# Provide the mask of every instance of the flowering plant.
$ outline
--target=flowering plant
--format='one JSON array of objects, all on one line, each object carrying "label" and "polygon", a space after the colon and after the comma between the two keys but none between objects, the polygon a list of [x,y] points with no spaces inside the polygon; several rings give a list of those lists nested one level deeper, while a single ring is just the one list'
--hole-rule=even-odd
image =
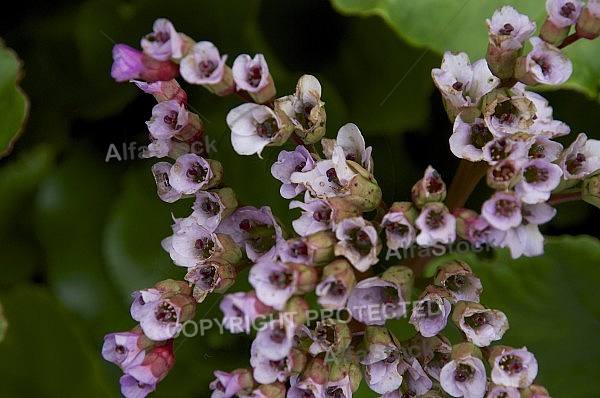
[{"label": "flowering plant", "polygon": [[[538,362],[526,346],[507,346],[501,343],[510,321],[503,310],[486,306],[480,296],[484,287],[465,257],[427,266],[435,252],[407,257],[407,249],[421,253],[433,247],[446,250],[462,241],[474,251],[507,249],[512,259],[543,255],[545,239],[539,228],[555,216],[557,203],[581,199],[596,205],[600,142],[581,132],[566,146],[557,139],[571,133],[569,125],[554,118],[549,101],[530,87],[566,83],[574,69],[563,49],[581,39],[595,39],[600,32],[598,2],[547,1],[548,16],[540,26],[512,6],[502,6],[487,19],[488,39],[486,57],[472,62],[466,52],[444,52],[440,66],[430,71],[453,129],[448,141],[451,153],[462,160],[449,186],[433,164],[428,165],[406,199],[387,204],[375,175],[378,166],[359,126],[351,122],[340,125],[330,139],[323,86],[314,74],[299,75],[295,91],[279,97],[264,54],[238,54],[229,67],[227,58],[212,41],[197,41],[176,29],[171,21],[161,17],[141,40],[141,51],[122,43],[114,45],[111,75],[117,82],[131,82],[156,99],[148,125],[151,140],[143,157],[160,159],[151,167],[159,198],[168,203],[190,201],[192,213],[173,220],[172,233],[161,242],[175,265],[186,268],[180,280],[167,279],[133,293],[130,316],[140,323],[128,331],[106,334],[102,355],[122,368],[121,391],[125,397],[142,397],[155,390],[174,365],[174,343],[194,322],[197,310],[210,294],[221,294],[222,326],[232,333],[246,333],[252,339],[247,367],[215,371],[209,387],[212,397],[351,397],[362,383],[382,397],[535,397],[550,396],[546,388],[537,382]],[[266,150],[278,150],[277,160],[270,164],[270,176],[281,182],[280,193],[299,214],[287,229],[267,205],[259,207],[244,203],[227,183],[228,167],[205,151],[196,154],[191,144],[204,136],[206,125],[190,103],[179,78],[189,85],[200,85],[217,97],[237,95],[243,102],[230,109],[225,117],[236,154],[263,158]],[[484,180],[488,195],[477,209],[465,206],[480,180]],[[392,325],[400,322],[412,325],[414,334],[400,341]],[[229,291],[244,277],[250,285],[247,290]]]}]

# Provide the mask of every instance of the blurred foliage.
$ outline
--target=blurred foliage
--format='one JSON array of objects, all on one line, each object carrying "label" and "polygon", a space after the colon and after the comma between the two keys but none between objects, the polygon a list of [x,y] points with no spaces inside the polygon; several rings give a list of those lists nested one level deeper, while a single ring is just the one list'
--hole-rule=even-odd
[{"label": "blurred foliage", "polygon": [[[155,99],[129,84],[118,84],[110,78],[112,45],[121,42],[138,48],[141,36],[150,32],[155,18],[168,17],[178,30],[195,39],[213,41],[231,62],[239,53],[265,53],[280,95],[293,93],[298,76],[310,72],[322,82],[329,138],[346,122],[356,122],[373,148],[375,172],[387,202],[408,199],[411,186],[431,163],[449,183],[457,164],[446,144],[451,128],[430,78],[431,68],[439,66],[443,50],[467,51],[473,59],[482,56],[486,38],[485,21],[503,1],[468,2],[459,13],[462,1],[389,2],[334,0],[297,2],[270,0],[219,2],[159,2],[155,0],[73,0],[51,3],[37,1],[14,3],[15,10],[0,16],[0,35],[7,47],[0,49],[0,153],[14,141],[14,149],[0,162],[0,238],[2,242],[0,294],[8,329],[0,313],[0,336],[6,331],[0,350],[3,397],[119,396],[119,369],[100,357],[103,335],[135,326],[129,315],[130,293],[167,277],[182,279],[185,270],[174,266],[159,244],[171,231],[172,218],[189,215],[191,202],[164,203],[157,197],[150,169],[153,159],[139,159],[137,149],[148,142],[146,126]],[[550,235],[590,235],[586,237],[550,239],[545,256],[511,262],[502,251],[492,260],[474,260],[485,287],[483,302],[506,312],[512,327],[505,338],[513,345],[527,345],[540,360],[540,378],[555,397],[593,395],[589,378],[597,368],[598,350],[585,348],[598,332],[598,297],[593,296],[598,280],[598,210],[582,203],[558,205],[559,215],[543,229]],[[263,158],[239,156],[233,152],[224,118],[228,110],[242,101],[234,97],[216,98],[201,87],[185,86],[192,107],[204,118],[208,140],[214,141],[217,151],[211,155],[225,164],[225,181],[236,190],[244,204],[256,206],[270,205],[287,230],[298,212],[288,210],[288,202],[279,196],[279,183],[268,172],[280,148],[267,148]],[[248,366],[250,337],[221,334],[215,327],[202,336],[176,340],[176,366],[153,396],[204,397],[214,370]],[[595,98],[598,82],[598,42],[577,42],[569,52],[576,68],[572,80],[561,89],[545,92],[555,111],[555,117],[594,138],[600,138],[598,104]],[[213,295],[198,309],[197,320],[220,318],[219,295]],[[542,2],[510,2],[540,22]],[[111,143],[118,149],[122,159],[105,160]],[[131,143],[136,143],[136,157],[124,156]],[[485,191],[469,201],[474,208],[484,199]],[[399,335],[410,332],[404,325],[394,325]],[[14,140],[25,120],[24,134]],[[361,396],[373,396],[363,387]],[[243,280],[234,290],[248,286]]]}]

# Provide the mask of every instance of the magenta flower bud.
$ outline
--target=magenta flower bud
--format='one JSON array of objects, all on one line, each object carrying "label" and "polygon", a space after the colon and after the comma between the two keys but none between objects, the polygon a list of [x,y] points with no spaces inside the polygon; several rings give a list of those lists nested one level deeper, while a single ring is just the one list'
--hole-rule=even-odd
[{"label": "magenta flower bud", "polygon": [[439,266],[434,277],[434,284],[444,287],[450,291],[455,301],[466,301],[479,302],[479,297],[483,289],[481,282],[473,273],[470,267],[463,260],[456,260]]},{"label": "magenta flower bud", "polygon": [[155,383],[150,384],[146,384],[139,381],[132,376],[128,374],[124,374],[119,380],[122,394],[125,398],[143,398],[152,392],[155,391],[156,385]]},{"label": "magenta flower bud", "polygon": [[459,301],[455,305],[452,315],[452,320],[465,335],[468,340],[479,347],[485,347],[494,341],[500,340],[509,327],[508,319],[504,313],[498,310],[488,309],[478,303],[463,301]]},{"label": "magenta flower bud", "polygon": [[218,293],[222,293],[228,290],[232,286],[235,281],[236,273],[235,267],[229,263],[219,258],[205,261],[191,268],[189,267],[184,279],[194,285],[193,292],[194,299],[199,303],[203,302],[207,295],[214,292]]},{"label": "magenta flower bud", "polygon": [[302,75],[296,84],[296,93],[274,100],[274,108],[275,112],[287,118],[294,127],[295,134],[306,144],[312,144],[318,142],[324,136],[325,132],[326,114],[323,101],[321,99],[321,86],[319,81],[313,75]]},{"label": "magenta flower bud", "polygon": [[169,139],[174,137],[178,139],[183,140],[200,132],[203,128],[203,123],[197,114],[188,111],[183,103],[179,103],[177,100],[173,99],[172,100],[162,101],[155,105],[152,110],[152,116],[146,123],[152,137],[161,140]]},{"label": "magenta flower bud", "polygon": [[232,66],[232,72],[233,78],[238,90],[245,90],[257,104],[265,103],[273,99],[276,93],[276,89],[272,77],[269,72],[268,66],[263,54],[256,54],[253,58],[246,54],[240,54],[235,59]]},{"label": "magenta flower bud", "polygon": [[491,348],[488,362],[492,368],[491,373],[491,378],[494,383],[509,387],[522,388],[529,387],[537,375],[538,369],[537,361],[532,353],[528,352],[526,347],[518,349],[505,346],[495,346]]},{"label": "magenta flower bud", "polygon": [[414,222],[418,215],[418,211],[411,202],[393,202],[388,211],[383,217],[381,222],[381,226],[384,230],[386,235],[386,243],[389,249],[409,248],[415,242],[416,236],[416,231],[414,226]]},{"label": "magenta flower bud", "polygon": [[439,173],[430,165],[426,170],[423,177],[413,185],[411,192],[412,200],[416,207],[421,208],[427,203],[436,202],[443,202],[446,196],[446,186]]},{"label": "magenta flower bud", "polygon": [[208,41],[201,41],[194,44],[187,55],[183,57],[180,63],[180,72],[183,79],[192,84],[197,84],[201,85],[211,92],[219,96],[225,96],[234,92],[235,86],[231,68],[225,63],[227,59],[227,55],[221,56],[216,46],[212,43]]},{"label": "magenta flower bud", "polygon": [[336,227],[335,234],[338,240],[339,240],[334,249],[335,255],[341,255],[347,258],[350,263],[360,272],[364,272],[379,261],[378,255],[382,247],[381,241],[379,240],[378,233],[373,224],[361,217],[343,219]]},{"label": "magenta flower bud", "polygon": [[134,329],[127,332],[111,333],[104,336],[104,341],[102,349],[102,355],[105,360],[118,365],[120,369],[124,371],[129,367],[141,363],[145,356],[145,351],[154,343],[139,330]]},{"label": "magenta flower bud", "polygon": [[186,104],[188,98],[186,93],[175,79],[167,81],[162,81],[148,82],[133,80],[131,81],[145,93],[153,95],[158,102],[173,100],[180,104]]},{"label": "magenta flower bud", "polygon": [[528,85],[547,84],[556,85],[564,83],[570,78],[573,69],[572,62],[561,50],[537,37],[532,37],[530,41],[534,48],[526,55],[519,58],[516,63],[515,68],[515,78],[523,83]]},{"label": "magenta flower bud", "polygon": [[442,203],[436,202],[432,202],[424,205],[419,215],[415,221],[415,225],[420,230],[416,238],[416,242],[422,246],[430,246],[438,243],[449,244],[455,241],[456,237],[456,219],[449,211],[447,207]]},{"label": "magenta flower bud", "polygon": [[149,82],[162,81],[170,81],[179,75],[179,66],[175,63],[171,61],[160,61],[153,58],[134,48],[124,44],[116,44],[112,49],[113,63],[111,69],[111,75],[116,82],[121,82],[139,79]]},{"label": "magenta flower bud", "polygon": [[451,305],[449,300],[450,294],[446,289],[438,286],[430,285],[421,293],[418,300],[414,305],[409,321],[423,337],[432,337],[436,335],[446,327],[448,318],[451,311]]},{"label": "magenta flower bud", "polygon": [[232,333],[242,333],[240,332],[250,333],[250,328],[252,323],[261,316],[273,313],[275,309],[262,303],[256,296],[256,291],[251,291],[247,292],[238,292],[224,295],[219,304],[219,306],[224,315],[223,321],[224,327]]},{"label": "magenta flower bud", "polygon": [[483,398],[485,394],[487,385],[486,370],[484,364],[481,359],[481,353],[476,347],[469,343],[459,343],[453,347],[452,354],[452,360],[443,367],[440,373],[440,384],[444,391],[454,397],[460,397]]},{"label": "magenta flower bud", "polygon": [[315,292],[318,297],[317,301],[323,308],[330,309],[337,309],[345,307],[348,299],[356,284],[356,278],[351,264],[346,259],[337,259],[323,268],[321,281],[316,285]]},{"label": "magenta flower bud", "polygon": [[148,385],[153,385],[164,379],[173,366],[175,360],[173,352],[173,340],[169,340],[166,344],[154,347],[149,351],[146,354],[143,360],[140,364],[134,365],[127,368],[127,374],[133,377],[139,382]]},{"label": "magenta flower bud", "polygon": [[230,373],[218,370],[214,372],[215,380],[210,383],[209,387],[212,391],[211,398],[231,398],[237,394],[241,394],[252,391],[255,385],[255,383],[252,377],[252,369],[240,368],[234,370]]},{"label": "magenta flower bud", "polygon": [[194,43],[192,39],[183,34],[176,31],[172,23],[168,19],[162,18],[157,18],[153,25],[153,32],[146,35],[142,38],[140,44],[144,52],[153,58],[162,61],[170,60],[179,61]]},{"label": "magenta flower bud", "polygon": [[576,23],[576,32],[578,36],[583,37],[590,40],[594,39],[600,35],[600,0],[589,0],[583,7]]}]

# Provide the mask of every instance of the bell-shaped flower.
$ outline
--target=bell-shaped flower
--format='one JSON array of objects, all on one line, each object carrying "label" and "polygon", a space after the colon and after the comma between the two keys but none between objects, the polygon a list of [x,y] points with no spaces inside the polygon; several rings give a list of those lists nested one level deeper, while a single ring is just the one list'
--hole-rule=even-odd
[{"label": "bell-shaped flower", "polygon": [[356,277],[352,267],[348,261],[340,258],[325,266],[322,274],[321,281],[316,285],[315,292],[318,297],[317,301],[323,308],[330,309],[340,309],[346,306],[348,299],[356,284]]},{"label": "bell-shaped flower", "polygon": [[414,184],[411,190],[411,195],[413,203],[419,208],[422,208],[425,204],[433,202],[443,202],[446,196],[446,185],[441,176],[430,164],[426,169],[423,177]]},{"label": "bell-shaped flower", "polygon": [[533,37],[530,39],[533,49],[528,54],[519,58],[516,63],[515,68],[515,78],[527,85],[547,84],[556,85],[566,82],[571,76],[573,69],[572,62],[561,50],[537,37]]},{"label": "bell-shaped flower", "polygon": [[148,351],[142,362],[128,368],[126,374],[131,376],[137,380],[140,385],[154,385],[164,379],[172,368],[175,360],[173,350],[173,342],[172,340],[163,345],[157,345]]},{"label": "bell-shaped flower", "polygon": [[153,164],[151,169],[156,183],[157,189],[157,193],[160,199],[168,203],[171,203],[176,201],[182,197],[182,193],[176,189],[171,186],[169,179],[169,173],[171,169],[172,164],[168,162],[159,162],[154,164]]},{"label": "bell-shaped flower", "polygon": [[491,198],[485,201],[482,206],[481,213],[489,224],[496,228],[504,231],[518,226],[522,223],[521,201],[518,195],[517,195],[512,191],[496,191]]},{"label": "bell-shaped flower", "polygon": [[416,230],[414,226],[414,222],[417,216],[418,212],[411,202],[393,202],[388,211],[383,217],[381,222],[381,226],[386,235],[386,243],[389,248],[395,250],[402,248],[407,248],[414,244],[416,237]]},{"label": "bell-shaped flower", "polygon": [[487,347],[490,343],[501,339],[509,326],[507,317],[503,312],[486,308],[478,303],[463,301],[459,301],[455,306],[452,315],[452,319],[469,341],[479,347]]},{"label": "bell-shaped flower", "polygon": [[240,54],[235,59],[232,66],[232,71],[233,79],[236,85],[236,90],[245,90],[256,103],[261,104],[273,99],[276,93],[276,89],[266,61],[263,54],[257,54],[253,57],[247,54]]},{"label": "bell-shaped flower", "polygon": [[232,286],[235,281],[236,274],[235,267],[220,257],[213,260],[204,261],[191,268],[188,269],[184,279],[194,286],[192,294],[197,303],[203,302],[207,295],[214,292],[219,293],[223,293]]},{"label": "bell-shaped flower", "polygon": [[564,148],[562,144],[547,137],[539,136],[534,139],[529,149],[528,156],[531,159],[543,159],[549,162],[553,162],[559,158],[562,153]]},{"label": "bell-shaped flower", "polygon": [[290,129],[272,109],[265,105],[250,103],[245,103],[230,110],[226,117],[226,121],[231,131],[231,141],[234,149],[238,154],[245,155],[249,155],[256,154],[260,157],[265,146],[278,146],[283,144],[287,140],[291,133]]},{"label": "bell-shaped flower", "polygon": [[495,346],[491,348],[489,360],[491,368],[491,378],[494,383],[505,386],[519,388],[526,388],[532,383],[537,375],[538,369],[538,364],[535,356],[524,347],[519,349],[503,346]]},{"label": "bell-shaped flower", "polygon": [[124,374],[119,380],[120,386],[120,390],[122,394],[125,398],[143,398],[154,391],[155,391],[156,387],[156,383],[146,384],[147,383],[142,383],[129,374]]},{"label": "bell-shaped flower", "polygon": [[420,358],[424,370],[429,376],[435,380],[439,381],[441,369],[449,362],[452,349],[452,345],[448,339],[442,335],[438,335],[431,337],[425,337],[420,334],[417,334],[407,342],[408,346],[420,348],[422,357]]},{"label": "bell-shaped flower", "polygon": [[409,321],[423,337],[432,337],[436,335],[446,327],[448,318],[451,311],[451,305],[448,299],[450,293],[444,288],[438,286],[430,285],[423,292],[415,303]]},{"label": "bell-shaped flower", "polygon": [[553,190],[558,186],[561,181],[562,174],[562,170],[559,165],[550,162],[545,160],[535,159],[524,164],[522,168],[521,178],[514,187],[515,191],[523,203],[532,204],[544,202],[549,198]]},{"label": "bell-shaped flower", "polygon": [[250,260],[256,262],[260,257],[274,258],[276,251],[276,244],[282,237],[282,231],[280,226],[276,221],[269,207],[265,206],[258,209],[251,206],[238,207],[238,208],[220,223],[216,231],[228,235],[240,246],[244,249],[246,254]]},{"label": "bell-shaped flower", "polygon": [[388,319],[399,319],[407,315],[407,300],[409,299],[413,281],[413,274],[411,270],[404,266],[392,266],[385,271],[381,276],[375,276],[364,279],[357,283],[348,300],[347,309],[354,319],[367,325],[384,325]]},{"label": "bell-shaped flower", "polygon": [[314,199],[308,196],[306,202],[303,202],[295,200],[290,202],[290,209],[299,208],[302,210],[300,217],[292,221],[292,225],[295,232],[300,236],[304,236],[321,231],[328,230],[332,230],[334,226],[333,217],[333,210],[328,201],[321,199]]},{"label": "bell-shaped flower", "polygon": [[306,191],[306,186],[291,182],[291,176],[293,172],[305,172],[311,170],[315,167],[315,162],[308,150],[303,145],[298,145],[294,151],[287,151],[283,150],[278,154],[278,159],[271,167],[271,175],[283,183],[280,189],[281,196],[286,199],[291,199],[295,197],[299,194]]},{"label": "bell-shaped flower", "polygon": [[482,148],[483,152],[483,158],[489,165],[495,165],[499,162],[508,159],[514,160],[518,165],[522,160],[526,159],[528,153],[529,145],[526,141],[518,140],[514,140],[508,137],[503,137],[499,138],[496,138],[490,141]]},{"label": "bell-shaped flower", "polygon": [[361,217],[354,217],[345,219],[337,225],[335,232],[336,237],[338,241],[334,249],[335,255],[343,255],[359,272],[364,272],[379,261],[378,255],[382,247],[377,231],[372,223]]},{"label": "bell-shaped flower", "polygon": [[252,377],[252,370],[244,368],[240,368],[230,372],[226,372],[218,370],[214,372],[215,379],[209,385],[209,387],[212,391],[210,398],[231,398],[238,394],[242,394],[245,392],[250,392],[254,386],[255,383]]},{"label": "bell-shaped flower", "polygon": [[293,322],[291,318],[281,312],[280,316],[265,323],[260,327],[252,344],[254,350],[259,351],[262,356],[274,361],[280,360],[286,358],[289,354],[294,343],[294,337],[298,326]]},{"label": "bell-shaped flower", "polygon": [[235,192],[230,187],[225,187],[215,191],[196,191],[195,200],[192,206],[192,217],[196,218],[198,224],[210,231],[214,232],[222,220],[228,216],[234,211],[238,204]]},{"label": "bell-shaped flower", "polygon": [[488,394],[487,392],[486,398],[521,398],[521,394],[520,394],[519,390],[513,387],[509,387],[493,383],[489,383],[488,390]]},{"label": "bell-shaped flower", "polygon": [[142,37],[140,44],[145,54],[150,56],[155,59],[162,61],[170,60],[179,61],[194,43],[192,39],[183,34],[176,31],[171,21],[165,18],[157,18],[153,25],[153,32]]},{"label": "bell-shaped flower", "polygon": [[294,127],[295,134],[306,144],[312,144],[317,142],[322,138],[325,133],[326,114],[323,101],[321,99],[321,85],[317,78],[311,75],[302,75],[297,83],[295,94],[276,99],[274,103],[275,112],[282,114],[287,118]]},{"label": "bell-shaped flower", "polygon": [[224,96],[233,93],[235,86],[231,68],[226,63],[227,55],[220,55],[219,51],[213,43],[208,41],[201,41],[194,44],[187,55],[182,58],[180,64],[180,72],[183,79],[188,83],[201,85],[211,92],[220,96]]},{"label": "bell-shaped flower", "polygon": [[140,330],[133,329],[133,330],[125,332],[110,333],[104,336],[104,340],[102,348],[102,355],[104,359],[117,365],[124,371],[131,366],[137,365],[142,362],[145,355],[145,350],[152,345],[152,341],[147,338]]},{"label": "bell-shaped flower", "polygon": [[341,147],[344,158],[360,164],[367,172],[372,173],[373,171],[373,160],[371,155],[372,147],[366,147],[364,138],[358,127],[353,123],[347,123],[339,129],[335,140],[325,138],[321,141],[323,146],[323,151],[326,157],[330,159],[333,157],[334,149],[337,146]]},{"label": "bell-shaped flower", "polygon": [[600,0],[589,0],[583,7],[576,23],[576,32],[578,36],[592,40],[600,35]]},{"label": "bell-shaped flower", "polygon": [[261,316],[274,312],[274,308],[266,305],[257,298],[255,290],[247,292],[240,292],[225,294],[219,303],[219,307],[224,314],[223,323],[224,327],[232,333],[242,333],[240,332],[250,333],[250,329],[253,322]]},{"label": "bell-shaped flower", "polygon": [[140,79],[147,82],[166,81],[170,81],[179,75],[179,65],[169,60],[163,61],[156,60],[143,52],[125,44],[117,44],[113,46],[112,52],[113,62],[111,68],[111,77],[118,82],[124,82],[136,79]]},{"label": "bell-shaped flower", "polygon": [[468,160],[472,162],[476,162],[483,159],[483,147],[494,138],[494,137],[486,125],[483,119],[477,118],[471,123],[465,122],[459,113],[454,121],[453,132],[449,139],[450,149],[455,156],[459,158]]},{"label": "bell-shaped flower", "polygon": [[172,187],[183,194],[194,194],[199,190],[205,190],[217,186],[221,183],[223,174],[222,165],[217,160],[207,159],[193,153],[189,153],[179,156],[169,171],[169,182]]},{"label": "bell-shaped flower", "polygon": [[548,18],[556,28],[565,28],[575,24],[585,3],[580,0],[546,0],[546,10],[548,14]]},{"label": "bell-shaped flower", "polygon": [[475,276],[468,264],[460,260],[456,260],[439,266],[434,277],[434,284],[444,287],[450,291],[455,303],[462,300],[465,301],[479,302],[479,297],[483,289],[480,279]]},{"label": "bell-shaped flower", "polygon": [[600,167],[600,141],[595,139],[589,139],[585,133],[579,133],[576,139],[564,150],[559,159],[558,163],[561,167],[563,171],[563,177],[567,180],[579,180],[597,171]]},{"label": "bell-shaped flower", "polygon": [[175,137],[181,139],[185,139],[198,133],[203,128],[203,124],[198,115],[187,110],[185,105],[173,99],[160,102],[153,107],[151,119],[146,122],[149,131],[153,138],[165,140]]},{"label": "bell-shaped flower", "polygon": [[452,360],[443,367],[440,373],[440,384],[444,391],[453,397],[478,398],[483,398],[486,392],[487,384],[486,370],[484,364],[480,358],[480,354],[476,348],[468,343],[459,343],[453,347]]},{"label": "bell-shaped flower", "polygon": [[430,246],[438,243],[449,244],[455,241],[456,237],[456,219],[449,211],[447,207],[443,204],[438,202],[432,202],[424,205],[415,221],[415,225],[420,230],[416,237],[416,242],[422,246]]}]

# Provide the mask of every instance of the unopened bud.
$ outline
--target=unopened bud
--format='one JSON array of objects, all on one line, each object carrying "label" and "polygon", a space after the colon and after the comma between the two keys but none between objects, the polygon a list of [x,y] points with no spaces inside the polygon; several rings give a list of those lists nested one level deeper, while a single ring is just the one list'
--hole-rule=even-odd
[{"label": "unopened bud", "polygon": [[337,241],[333,232],[329,230],[323,230],[304,237],[304,241],[307,246],[308,258],[312,260],[312,265],[320,265],[328,263],[335,258],[334,247]]},{"label": "unopened bud", "polygon": [[426,203],[435,202],[443,202],[446,196],[446,186],[440,175],[432,166],[428,166],[422,178],[413,185],[411,193],[413,203],[419,208],[423,207]]},{"label": "unopened bud", "polygon": [[581,190],[582,199],[586,202],[600,208],[600,173],[595,175],[586,177],[583,182]]},{"label": "unopened bud", "polygon": [[306,300],[302,297],[298,296],[294,296],[289,299],[286,303],[284,309],[282,313],[291,318],[290,320],[297,325],[302,325],[306,323],[307,317],[307,312],[309,309],[309,305]]},{"label": "unopened bud", "polygon": [[561,27],[554,24],[551,20],[547,18],[544,22],[541,27],[539,36],[545,41],[558,47],[564,40],[568,36],[571,26]]},{"label": "unopened bud", "polygon": [[308,293],[314,290],[318,277],[318,273],[315,268],[300,264],[294,263],[285,263],[290,269],[298,274],[297,279],[297,289],[295,292],[295,294],[299,295]]},{"label": "unopened bud", "polygon": [[473,344],[469,342],[463,342],[456,344],[452,347],[451,358],[453,360],[461,360],[470,357],[475,357],[482,360],[482,355],[481,351],[478,347]]},{"label": "unopened bud", "polygon": [[346,199],[357,206],[362,212],[368,212],[376,209],[380,205],[382,198],[382,191],[374,177],[365,169],[357,163],[347,159],[347,163],[352,170],[357,173],[349,182],[349,195]]},{"label": "unopened bud", "polygon": [[576,33],[581,37],[588,39],[594,39],[600,35],[600,1],[596,0],[589,0],[582,10],[576,23]]}]

